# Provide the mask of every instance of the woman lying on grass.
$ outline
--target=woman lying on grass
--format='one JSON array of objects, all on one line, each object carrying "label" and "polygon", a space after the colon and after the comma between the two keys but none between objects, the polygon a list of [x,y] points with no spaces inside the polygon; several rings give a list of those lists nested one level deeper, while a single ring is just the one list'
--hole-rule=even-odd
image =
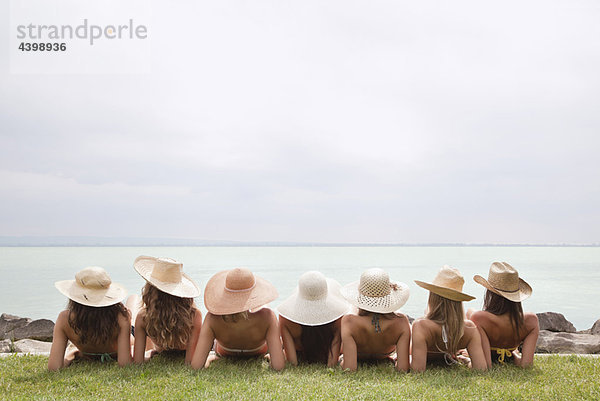
[{"label": "woman lying on grass", "polygon": [[[278,295],[276,289],[267,281],[259,277],[254,276],[248,269],[238,268],[217,273],[207,283],[204,295],[205,306],[208,311],[200,335],[197,347],[192,360],[192,368],[199,369],[209,366],[210,362],[219,357],[242,358],[265,356],[269,351],[271,367],[276,370],[282,370],[285,364],[277,319],[273,311],[268,308],[257,309],[276,299]],[[209,358],[209,354],[214,345],[216,356]]]},{"label": "woman lying on grass", "polygon": [[301,275],[296,292],[278,306],[280,331],[286,358],[292,365],[297,366],[299,361],[309,363],[323,363],[330,367],[336,366],[340,355],[341,337],[341,317],[349,310],[348,305],[339,292],[340,286],[336,281],[326,278],[321,272],[311,271]]},{"label": "woman lying on grass", "polygon": [[346,286],[342,289],[342,295],[352,304],[358,308],[358,314],[348,314],[342,318],[342,348],[343,354],[342,367],[353,371],[357,370],[357,361],[375,361],[394,360],[395,353],[395,368],[400,371],[409,371],[409,363],[410,325],[406,315],[393,313],[407,302],[409,294],[408,286],[400,282],[391,282],[387,273],[381,269],[375,268],[363,271],[359,282],[355,282]]},{"label": "woman lying on grass", "polygon": [[143,307],[137,296],[129,298],[128,304],[135,318],[134,341],[134,362],[141,363],[154,354],[163,352],[173,355],[185,356],[185,363],[190,364],[196,346],[202,322],[202,314],[196,307],[193,300],[200,292],[195,282],[182,271],[183,265],[171,259],[140,256],[134,261],[134,268],[147,282],[142,291]]},{"label": "woman lying on grass", "polygon": [[[99,267],[89,267],[82,270],[75,275],[75,280],[60,281],[55,283],[56,288],[63,294],[69,298],[68,308],[59,314],[54,328],[53,339],[48,364],[48,370],[57,370],[70,364],[73,360],[78,358],[104,361],[118,360],[119,365],[123,366],[131,363],[130,333],[131,319],[129,313],[121,301],[126,295],[126,290],[118,284],[112,282],[105,270]],[[65,356],[68,341],[72,342],[76,348]]]},{"label": "woman lying on grass", "polygon": [[475,324],[469,320],[464,320],[464,312],[462,302],[475,299],[471,296],[461,292],[465,281],[459,271],[448,266],[444,266],[438,273],[432,283],[427,283],[415,280],[416,284],[430,291],[426,317],[417,320],[413,323],[412,342],[412,369],[416,371],[425,371],[427,362],[445,361],[448,365],[456,363],[460,360],[459,350],[466,348],[471,359],[470,364],[472,368],[479,370],[486,370],[486,363],[481,344],[481,338]]},{"label": "woman lying on grass", "polygon": [[[467,315],[477,326],[481,334],[482,346],[488,368],[495,362],[501,363],[512,361],[518,366],[525,367],[532,365],[536,345],[539,333],[539,325],[537,317],[534,313],[523,313],[521,301],[529,297],[532,292],[531,288],[524,280],[520,279],[517,271],[510,264],[503,262],[494,262],[490,268],[487,281],[480,275],[474,276],[474,280],[486,288],[483,311],[469,311]],[[522,354],[518,350],[518,346],[522,346]]]}]

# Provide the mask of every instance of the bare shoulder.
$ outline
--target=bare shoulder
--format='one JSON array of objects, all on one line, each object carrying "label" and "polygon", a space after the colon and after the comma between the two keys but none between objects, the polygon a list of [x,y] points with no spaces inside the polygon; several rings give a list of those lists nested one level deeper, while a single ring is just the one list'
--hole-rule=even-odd
[{"label": "bare shoulder", "polygon": [[202,312],[198,309],[196,307],[194,317],[194,324],[201,323],[202,321]]},{"label": "bare shoulder", "polygon": [[64,326],[68,324],[69,312],[68,310],[62,310],[64,311],[60,312],[57,318],[55,325],[61,327],[65,327],[67,326]]},{"label": "bare shoulder", "polygon": [[527,312],[528,313],[524,313],[523,317],[525,326],[526,327],[528,331],[530,331],[536,328],[539,328],[539,323],[537,315],[535,313]]},{"label": "bare shoulder", "polygon": [[119,327],[128,327],[128,329],[131,325],[131,314],[129,313],[125,316],[121,314],[118,315],[118,319]]},{"label": "bare shoulder", "polygon": [[141,308],[138,312],[136,317],[135,324],[136,326],[140,326],[140,325],[145,327],[146,308]]},{"label": "bare shoulder", "polygon": [[413,322],[412,326],[413,330],[423,330],[428,329],[436,325],[436,323],[426,318],[418,318]]},{"label": "bare shoulder", "polygon": [[270,308],[266,307],[263,308],[253,313],[253,315],[261,320],[271,323],[275,322],[276,324],[277,322],[277,318],[274,312]]},{"label": "bare shoulder", "polygon": [[472,313],[469,320],[478,325],[482,323],[490,321],[493,315],[491,313],[484,311],[476,311]]},{"label": "bare shoulder", "polygon": [[410,330],[410,323],[407,316],[403,314],[396,314],[395,321],[395,325],[402,330]]},{"label": "bare shoulder", "polygon": [[475,323],[471,320],[465,319],[464,322],[464,327],[465,331],[470,330],[477,330],[477,327]]}]

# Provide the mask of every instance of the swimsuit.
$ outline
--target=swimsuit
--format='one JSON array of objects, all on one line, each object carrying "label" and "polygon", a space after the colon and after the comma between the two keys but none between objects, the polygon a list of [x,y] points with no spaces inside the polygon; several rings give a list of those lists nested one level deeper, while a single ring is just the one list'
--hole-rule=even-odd
[{"label": "swimsuit", "polygon": [[89,358],[90,359],[99,359],[102,363],[107,362],[113,361],[115,360],[117,356],[117,352],[107,353],[94,353],[79,351],[82,355]]},{"label": "swimsuit", "polygon": [[509,348],[502,348],[490,347],[491,352],[491,356],[492,362],[496,362],[502,364],[506,362],[514,360],[514,355],[511,353],[519,347]]},{"label": "swimsuit", "polygon": [[215,340],[213,348],[218,356],[229,357],[250,357],[261,356],[267,353],[268,347],[266,342],[256,348],[252,349],[242,349],[228,348],[219,343]]}]

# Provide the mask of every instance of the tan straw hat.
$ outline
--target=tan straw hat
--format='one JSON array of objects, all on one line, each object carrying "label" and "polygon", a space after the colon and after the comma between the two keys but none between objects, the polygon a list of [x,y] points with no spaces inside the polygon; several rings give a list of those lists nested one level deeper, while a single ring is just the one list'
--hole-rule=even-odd
[{"label": "tan straw hat", "polygon": [[359,281],[346,285],[341,289],[341,293],[347,301],[359,308],[368,311],[378,313],[389,313],[398,310],[401,306],[405,304],[409,296],[409,289],[407,285],[401,282],[395,281],[390,281],[388,273],[379,268],[374,268],[366,270],[362,273]]},{"label": "tan straw hat", "polygon": [[532,290],[529,284],[519,277],[518,272],[509,264],[505,262],[494,262],[490,267],[487,281],[480,275],[474,275],[474,281],[491,291],[513,302],[520,302],[531,296]]},{"label": "tan straw hat", "polygon": [[119,284],[113,283],[105,270],[100,267],[87,267],[75,274],[75,280],[66,280],[55,282],[55,287],[64,295],[74,301],[83,305],[95,307],[101,307],[113,305],[122,301],[127,294],[125,288]]},{"label": "tan straw hat", "polygon": [[183,271],[183,264],[169,258],[159,258],[147,256],[138,256],[134,262],[134,269],[148,282],[160,290],[171,295],[183,298],[193,298],[199,296],[200,291],[196,283],[187,275]]},{"label": "tan straw hat", "polygon": [[421,287],[426,289],[442,297],[455,301],[469,301],[476,298],[462,292],[463,287],[465,280],[458,270],[449,266],[444,265],[437,274],[432,283],[428,283],[415,280],[415,283]]},{"label": "tan straw hat", "polygon": [[303,274],[299,279],[298,286],[292,295],[280,304],[277,308],[280,315],[289,320],[296,323],[309,326],[323,325],[335,321],[349,311],[349,305],[340,294],[340,284],[334,280],[325,277],[322,273],[315,271],[310,271]]},{"label": "tan straw hat", "polygon": [[235,269],[223,271],[216,273],[207,283],[204,294],[204,300],[205,306],[210,313],[217,315],[223,315],[237,313],[255,309],[265,305],[278,297],[278,293],[274,286],[266,280],[256,276],[249,270],[245,268],[235,268]]}]

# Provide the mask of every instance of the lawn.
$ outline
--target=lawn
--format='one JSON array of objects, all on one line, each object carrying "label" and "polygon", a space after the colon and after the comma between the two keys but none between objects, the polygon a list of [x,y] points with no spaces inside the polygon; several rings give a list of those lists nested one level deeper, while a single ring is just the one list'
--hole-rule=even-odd
[{"label": "lawn", "polygon": [[184,366],[182,360],[173,360],[158,356],[142,366],[119,367],[114,363],[105,364],[86,362],[79,362],[59,372],[46,371],[47,357],[39,356],[11,357],[0,359],[0,400],[44,400],[61,399],[94,400],[105,399],[110,400],[133,399],[145,400],[182,399],[242,399],[255,400],[336,399],[378,400],[393,399],[443,399],[454,400],[475,399],[508,400],[528,399],[537,400],[600,400],[600,359],[571,356],[536,357],[535,368],[524,370],[512,366],[496,367],[485,373],[472,372],[461,366],[446,368],[433,368],[421,374],[401,374],[394,371],[392,365],[360,366],[357,373],[344,372],[340,368],[330,369],[319,366],[288,367],[281,373],[273,372],[264,361],[231,362],[222,360],[214,363],[209,369],[195,372]]}]

